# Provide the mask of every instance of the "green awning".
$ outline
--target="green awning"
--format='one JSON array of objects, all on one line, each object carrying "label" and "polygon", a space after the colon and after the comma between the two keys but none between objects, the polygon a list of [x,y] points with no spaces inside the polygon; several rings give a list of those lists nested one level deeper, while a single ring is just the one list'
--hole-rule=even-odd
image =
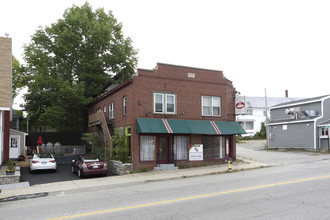
[{"label": "green awning", "polygon": [[213,135],[217,135],[217,133],[210,122],[211,121],[193,120],[182,120],[168,119],[167,121],[171,127],[174,134],[196,134]]},{"label": "green awning", "polygon": [[222,121],[214,121],[217,126],[219,129],[222,135],[237,134],[246,134],[246,132],[243,128],[238,122]]},{"label": "green awning", "polygon": [[245,130],[241,126],[238,122],[219,121],[215,121],[193,120],[187,120],[165,119],[138,118],[135,120],[137,121],[136,132],[139,133],[147,133],[178,134],[191,134],[214,135],[227,135],[242,134],[246,134]]},{"label": "green awning", "polygon": [[139,133],[168,133],[166,128],[162,120],[162,119],[141,118],[140,118],[137,118],[136,121],[136,132]]}]

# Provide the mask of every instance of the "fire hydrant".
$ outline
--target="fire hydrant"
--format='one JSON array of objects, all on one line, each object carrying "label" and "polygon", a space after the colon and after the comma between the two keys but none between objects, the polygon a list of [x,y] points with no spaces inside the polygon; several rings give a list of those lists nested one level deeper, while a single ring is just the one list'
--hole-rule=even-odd
[{"label": "fire hydrant", "polygon": [[232,167],[231,162],[232,164],[231,158],[229,158],[228,163],[228,171],[231,172],[232,171]]}]

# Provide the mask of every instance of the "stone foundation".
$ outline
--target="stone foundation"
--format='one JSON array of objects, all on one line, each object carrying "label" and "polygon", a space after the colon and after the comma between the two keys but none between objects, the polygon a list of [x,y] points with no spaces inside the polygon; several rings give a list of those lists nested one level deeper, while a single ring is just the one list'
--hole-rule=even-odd
[{"label": "stone foundation", "polygon": [[3,171],[4,169],[4,172],[1,172],[0,179],[0,185],[5,185],[9,184],[18,183],[20,182],[20,166],[16,166],[15,170],[15,174],[13,175],[7,175],[6,176],[5,171],[7,167],[5,166],[1,166],[1,170]]},{"label": "stone foundation", "polygon": [[133,172],[133,164],[129,163],[123,164],[122,162],[118,161],[117,161],[112,160],[108,162],[108,168],[109,172],[119,175],[123,175],[128,174]]}]

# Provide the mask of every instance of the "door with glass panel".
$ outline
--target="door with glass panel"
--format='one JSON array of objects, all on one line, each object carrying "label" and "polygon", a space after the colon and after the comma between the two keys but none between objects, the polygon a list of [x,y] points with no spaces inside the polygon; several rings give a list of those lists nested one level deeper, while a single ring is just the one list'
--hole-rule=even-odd
[{"label": "door with glass panel", "polygon": [[18,158],[20,149],[19,142],[20,144],[20,137],[18,136],[10,136],[10,146],[9,157],[12,158]]},{"label": "door with glass panel", "polygon": [[168,137],[158,137],[157,140],[158,159],[158,162],[162,164],[166,164],[169,163],[169,150],[168,143],[169,145]]}]

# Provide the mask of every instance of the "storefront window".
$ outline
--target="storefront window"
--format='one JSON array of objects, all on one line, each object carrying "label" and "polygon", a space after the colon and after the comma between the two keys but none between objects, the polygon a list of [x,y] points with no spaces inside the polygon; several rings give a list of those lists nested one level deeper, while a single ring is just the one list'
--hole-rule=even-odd
[{"label": "storefront window", "polygon": [[140,136],[140,160],[143,161],[150,161],[155,159],[155,137],[153,136]]},{"label": "storefront window", "polygon": [[205,136],[202,138],[203,148],[203,158],[206,159],[213,159],[213,148],[212,139],[214,139],[210,136]]},{"label": "storefront window", "polygon": [[225,158],[225,144],[224,140],[225,138],[218,136],[216,137],[214,137],[214,158],[217,159],[221,159]]},{"label": "storefront window", "polygon": [[188,139],[190,139],[186,136],[175,136],[173,142],[173,154],[174,160],[187,160],[188,158]]},{"label": "storefront window", "polygon": [[204,159],[224,159],[225,157],[225,139],[227,138],[220,136],[204,136],[202,137],[203,149],[203,155]]}]

